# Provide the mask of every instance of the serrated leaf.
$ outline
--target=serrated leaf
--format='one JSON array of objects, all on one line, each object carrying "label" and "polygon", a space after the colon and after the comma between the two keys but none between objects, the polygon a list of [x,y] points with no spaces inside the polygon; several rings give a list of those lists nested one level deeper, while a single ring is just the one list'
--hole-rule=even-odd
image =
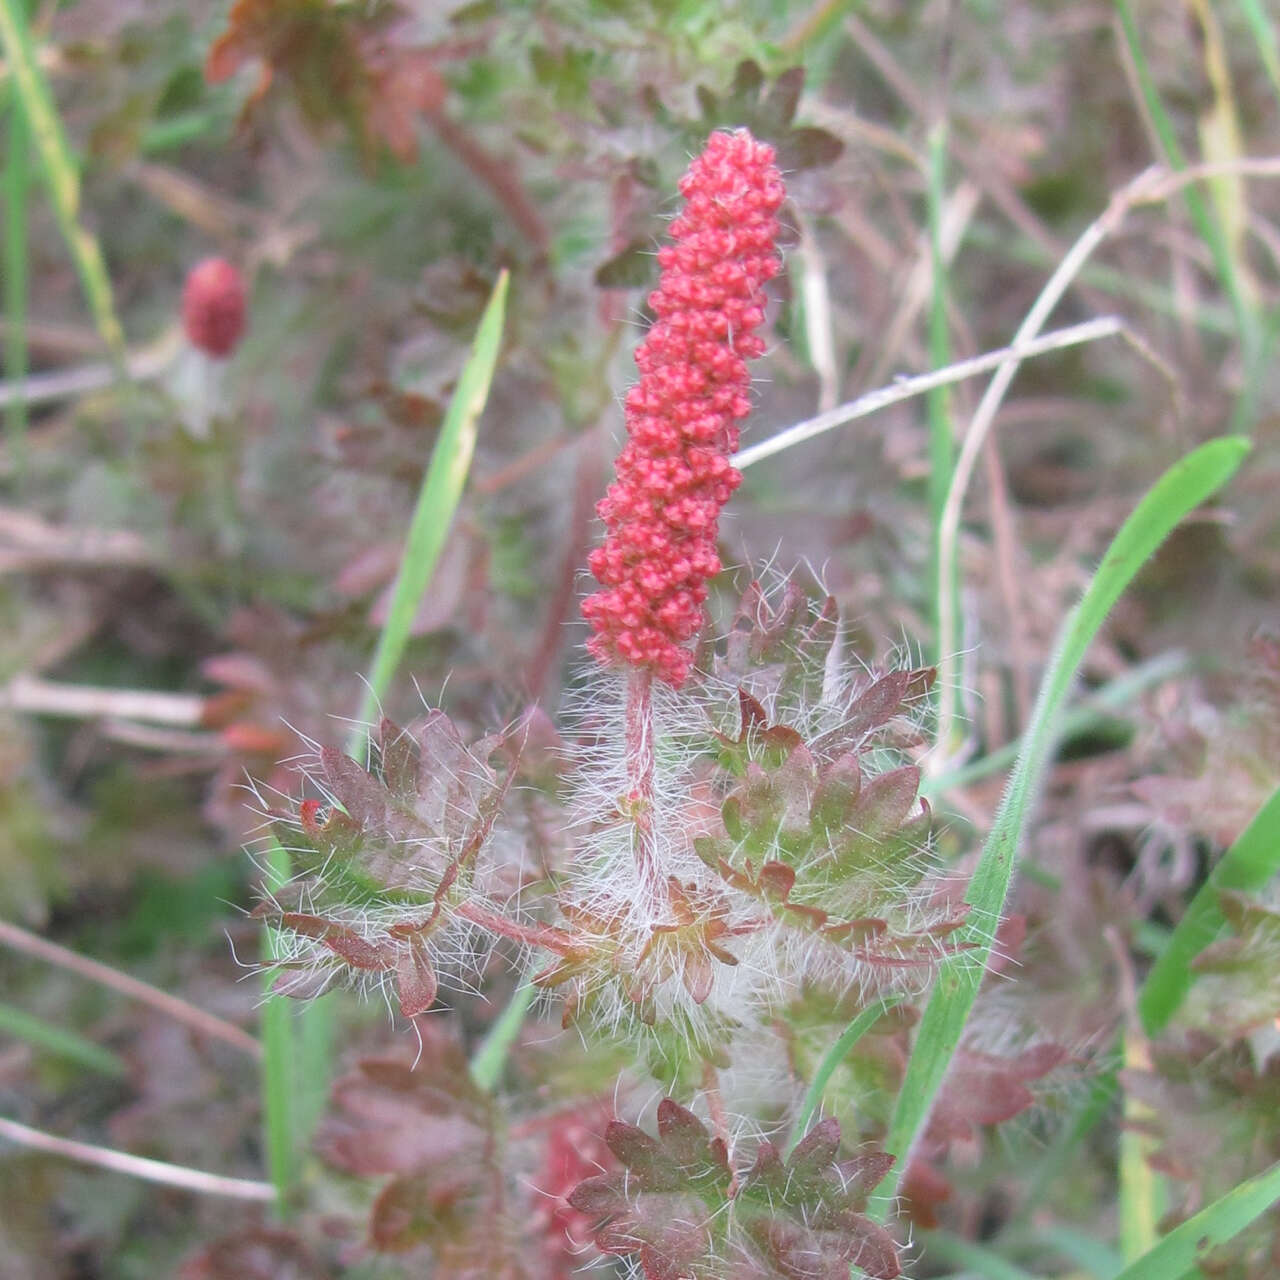
[{"label": "serrated leaf", "polygon": [[852,1264],[879,1280],[892,1280],[900,1274],[897,1246],[887,1232],[860,1212],[871,1190],[893,1164],[893,1158],[882,1152],[867,1153],[844,1166],[835,1163],[840,1141],[840,1126],[833,1117],[817,1123],[795,1148],[785,1166],[771,1143],[762,1143],[751,1171],[744,1180],[736,1207],[747,1231],[777,1275],[785,1277],[818,1276],[828,1280],[845,1280]]},{"label": "serrated leaf", "polygon": [[843,1165],[835,1164],[840,1129],[833,1120],[817,1125],[785,1166],[772,1143],[761,1143],[751,1170],[731,1196],[733,1184],[724,1145],[689,1111],[668,1098],[659,1105],[657,1139],[621,1122],[611,1125],[605,1139],[626,1168],[624,1172],[585,1179],[567,1198],[573,1207],[592,1216],[608,1216],[594,1234],[600,1250],[620,1256],[638,1256],[644,1275],[656,1280],[799,1280],[803,1277],[847,1280],[851,1263],[880,1280],[890,1280],[900,1274],[894,1241],[860,1212],[867,1191],[893,1161],[881,1153],[866,1153]]},{"label": "serrated leaf", "polygon": [[1032,1106],[1035,1100],[1028,1083],[1043,1078],[1067,1059],[1066,1050],[1058,1045],[1043,1042],[1012,1056],[998,1056],[961,1049],[956,1055],[951,1072],[940,1093],[927,1129],[930,1141],[942,1142],[973,1137],[978,1126],[1002,1123]]},{"label": "serrated leaf", "polygon": [[258,1226],[248,1226],[203,1246],[198,1253],[182,1265],[178,1280],[280,1280],[283,1276],[293,1280],[330,1280],[331,1273],[319,1264],[301,1239],[290,1232]]},{"label": "serrated leaf", "polygon": [[831,1164],[840,1143],[840,1126],[834,1117],[827,1117],[813,1126],[809,1133],[797,1144],[789,1160],[790,1173],[794,1177],[810,1181],[822,1175]]},{"label": "serrated leaf", "polygon": [[702,85],[698,85],[695,90],[695,96],[702,114],[704,123],[708,126],[712,126],[720,122],[721,118],[719,97],[709,89]]},{"label": "serrated leaf", "polygon": [[668,1097],[659,1103],[657,1114],[659,1138],[669,1154],[692,1183],[716,1178],[729,1172],[724,1144],[719,1138],[710,1138],[705,1128],[695,1115]]},{"label": "serrated leaf", "polygon": [[918,696],[930,687],[935,668],[915,670],[897,670],[877,679],[857,692],[850,700],[841,724],[814,739],[812,750],[821,755],[849,752],[859,747],[870,736],[890,723],[903,712],[908,698]]},{"label": "serrated leaf", "polygon": [[380,783],[340,749],[326,746],[321,749],[320,760],[325,786],[336,798],[352,821],[362,827],[369,826],[380,828],[385,824],[388,795]]},{"label": "serrated leaf", "polygon": [[389,1253],[403,1253],[425,1244],[439,1245],[442,1239],[458,1235],[464,1230],[466,1218],[458,1206],[467,1185],[465,1180],[457,1177],[443,1179],[435,1174],[395,1178],[386,1185],[375,1200],[369,1222],[369,1242],[374,1249]]},{"label": "serrated leaf", "polygon": [[355,1071],[338,1079],[333,1088],[333,1104],[317,1139],[317,1149],[327,1162],[344,1171],[361,1176],[380,1174],[417,1175],[439,1166],[467,1165],[470,1177],[478,1176],[489,1116],[485,1101],[470,1081],[465,1057],[456,1042],[436,1028],[434,1019],[418,1023],[423,1048],[418,1066],[401,1059],[379,1058],[362,1060]]},{"label": "serrated leaf", "polygon": [[588,1178],[569,1196],[569,1203],[586,1214],[603,1211],[611,1216],[595,1230],[595,1242],[602,1251],[618,1256],[638,1254],[645,1275],[658,1280],[705,1274],[697,1265],[707,1257],[711,1241],[708,1223],[727,1199],[731,1178],[723,1143],[710,1137],[702,1123],[688,1110],[665,1098],[658,1109],[658,1135],[655,1139],[636,1126],[614,1120],[605,1131],[605,1142],[624,1168],[624,1172]]},{"label": "serrated leaf", "polygon": [[775,861],[765,863],[760,869],[759,880],[766,893],[781,902],[786,902],[796,881],[796,873],[794,869],[783,863]]},{"label": "serrated leaf", "polygon": [[865,839],[881,839],[900,828],[916,804],[921,774],[918,767],[909,765],[882,774],[872,779],[862,787],[854,813],[854,820],[860,836]]}]

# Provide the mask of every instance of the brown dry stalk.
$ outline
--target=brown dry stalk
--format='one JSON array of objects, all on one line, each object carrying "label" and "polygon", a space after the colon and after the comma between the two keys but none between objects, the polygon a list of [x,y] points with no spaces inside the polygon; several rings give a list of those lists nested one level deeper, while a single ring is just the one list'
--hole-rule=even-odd
[{"label": "brown dry stalk", "polygon": [[273,1202],[276,1198],[276,1188],[268,1183],[223,1176],[55,1136],[0,1116],[0,1137],[32,1150],[44,1152],[171,1187],[207,1194],[254,1201]]},{"label": "brown dry stalk", "polygon": [[191,1028],[199,1034],[227,1042],[258,1060],[263,1055],[259,1041],[240,1028],[181,999],[97,961],[90,959],[6,921],[0,921],[0,943],[14,950],[58,966],[148,1005]]}]

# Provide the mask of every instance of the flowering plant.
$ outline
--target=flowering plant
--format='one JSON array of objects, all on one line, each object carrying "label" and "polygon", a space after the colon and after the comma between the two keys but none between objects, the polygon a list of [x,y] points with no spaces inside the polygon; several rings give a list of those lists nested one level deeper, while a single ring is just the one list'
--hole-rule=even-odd
[{"label": "flowering plant", "polygon": [[[862,1210],[893,1159],[871,1148],[841,1160],[839,1122],[825,1119],[784,1158],[774,1142],[796,1102],[789,1084],[805,1032],[920,994],[966,917],[930,854],[930,813],[911,754],[934,675],[932,668],[869,667],[848,657],[833,601],[811,601],[794,582],[748,585],[726,630],[717,638],[706,614],[709,580],[719,572],[718,516],[741,478],[730,461],[750,405],[747,360],[764,354],[765,286],[780,268],[776,246],[784,187],[770,147],[744,131],[714,133],[679,185],[686,202],[659,257],[662,279],[649,301],[656,319],[635,356],[642,377],[626,398],[627,441],[599,510],[607,535],[588,563],[601,588],[583,604],[594,662],[562,734],[537,710],[473,742],[439,709],[404,727],[385,719],[371,729],[365,762],[319,745],[304,770],[319,795],[271,815],[274,837],[292,854],[296,875],[258,908],[285,938],[275,989],[304,997],[345,979],[384,990],[408,1019],[428,1012],[442,989],[464,993],[501,958],[522,970],[588,1046],[624,1043],[634,1052],[619,1074],[560,1102],[599,1114],[602,1088],[628,1099],[649,1075],[671,1094],[656,1113],[657,1139],[619,1119],[596,1131],[593,1162],[556,1158],[557,1208],[541,1225],[586,1250],[633,1259],[647,1276],[845,1276],[851,1263],[875,1278],[899,1275],[898,1245]],[[381,1164],[344,1142],[327,1148],[340,1165],[397,1175],[375,1209],[372,1239],[386,1249],[432,1243],[439,1265],[452,1256],[431,1229],[406,1230],[400,1216],[463,1194],[431,1139]],[[426,1107],[428,1131],[468,1113],[473,1154],[494,1122],[491,1103],[462,1089]],[[369,1064],[357,1087],[422,1098],[410,1079]],[[749,1168],[736,1157],[745,1130],[760,1134]],[[452,1059],[429,1023],[418,1025],[441,1063]],[[771,1089],[743,1083],[767,1063],[777,1076]],[[472,1170],[463,1177],[468,1203],[484,1201]],[[478,1266],[473,1240],[448,1267]],[[683,1102],[702,1108],[711,1131]],[[525,1260],[516,1274],[543,1274]]]},{"label": "flowering plant", "polygon": [[[1121,1],[1107,31],[1046,6],[930,5],[905,24],[883,6],[646,0],[234,0],[215,6],[1,3],[7,139],[0,597],[6,616],[0,696],[0,1066],[0,1275],[179,1275],[185,1280],[555,1280],[579,1273],[700,1279],[1025,1273],[1272,1280],[1280,1271],[1280,641],[1258,628],[1280,575],[1271,331],[1278,302],[1274,40],[1259,6],[1193,5],[1197,40],[1168,40]],[[1202,57],[1217,129],[1191,129],[1182,84]]]}]

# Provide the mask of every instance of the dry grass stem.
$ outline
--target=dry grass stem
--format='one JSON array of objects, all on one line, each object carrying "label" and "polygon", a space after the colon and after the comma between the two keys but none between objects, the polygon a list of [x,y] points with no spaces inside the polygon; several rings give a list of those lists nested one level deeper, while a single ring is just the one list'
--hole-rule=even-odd
[{"label": "dry grass stem", "polygon": [[167,1163],[52,1135],[0,1116],[0,1137],[31,1150],[64,1157],[75,1161],[171,1187],[203,1194],[268,1203],[274,1202],[276,1195],[274,1187],[267,1183],[212,1174],[204,1171]]},{"label": "dry grass stem", "polygon": [[26,955],[48,962],[145,1004],[189,1027],[200,1035],[220,1040],[255,1058],[261,1058],[261,1046],[255,1038],[240,1028],[183,1000],[99,962],[88,958],[6,921],[0,921],[0,944]]},{"label": "dry grass stem", "polygon": [[900,378],[892,385],[880,388],[832,410],[797,424],[738,453],[734,459],[734,465],[741,470],[842,425],[871,415],[891,405],[914,398],[938,387],[946,386],[989,371],[1010,359],[1018,361],[1121,333],[1125,327],[1117,317],[1107,316],[1055,331],[1037,339],[987,353],[926,374]]}]

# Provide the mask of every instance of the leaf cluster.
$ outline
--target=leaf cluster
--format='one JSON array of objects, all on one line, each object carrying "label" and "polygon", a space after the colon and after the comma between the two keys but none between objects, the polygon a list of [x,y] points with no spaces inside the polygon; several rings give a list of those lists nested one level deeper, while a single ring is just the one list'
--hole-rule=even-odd
[{"label": "leaf cluster", "polygon": [[[924,979],[964,917],[961,908],[927,882],[929,808],[918,799],[919,771],[913,764],[886,768],[886,743],[899,738],[933,679],[931,669],[841,673],[834,607],[828,600],[816,608],[792,589],[773,607],[753,583],[720,650],[704,652],[702,673],[676,696],[682,722],[656,743],[672,777],[660,789],[667,812],[643,812],[621,795],[574,846],[527,856],[533,830],[566,829],[563,809],[575,786],[590,785],[599,761],[588,752],[576,762],[576,780],[566,774],[566,748],[545,716],[531,712],[510,731],[467,744],[446,714],[435,710],[404,730],[384,719],[373,735],[367,768],[332,747],[319,749],[310,772],[324,799],[304,799],[293,814],[276,816],[276,836],[292,854],[298,875],[258,909],[297,943],[298,954],[286,962],[281,988],[305,996],[344,969],[355,976],[395,982],[401,1010],[410,1017],[430,1007],[438,989],[440,956],[461,947],[460,931],[539,947],[553,957],[536,980],[566,994],[566,1021],[607,989],[651,1025],[674,1009],[706,1006],[702,1042],[710,1052],[732,1022],[765,1016],[779,997],[769,988],[712,1001],[720,975],[769,951],[787,989],[812,981],[836,990]],[[635,834],[662,829],[661,895],[647,904],[616,890],[598,851],[616,845],[628,864]],[[516,914],[505,905],[517,887],[530,905]],[[549,825],[528,820],[534,802],[555,818]],[[569,875],[561,881],[553,866],[566,858]]]},{"label": "leaf cluster", "polygon": [[894,1162],[891,1156],[871,1151],[841,1162],[836,1160],[841,1134],[835,1120],[822,1121],[800,1142],[785,1162],[772,1142],[760,1142],[753,1165],[740,1177],[732,1170],[725,1140],[712,1136],[695,1114],[666,1098],[658,1106],[656,1138],[634,1125],[614,1121],[604,1138],[623,1170],[583,1180],[568,1198],[575,1208],[600,1220],[594,1241],[604,1253],[637,1258],[648,1280],[727,1280],[727,1276],[767,1280],[844,1280],[853,1265],[877,1280],[890,1280],[900,1274],[897,1247],[887,1232],[864,1215],[867,1196]]}]

